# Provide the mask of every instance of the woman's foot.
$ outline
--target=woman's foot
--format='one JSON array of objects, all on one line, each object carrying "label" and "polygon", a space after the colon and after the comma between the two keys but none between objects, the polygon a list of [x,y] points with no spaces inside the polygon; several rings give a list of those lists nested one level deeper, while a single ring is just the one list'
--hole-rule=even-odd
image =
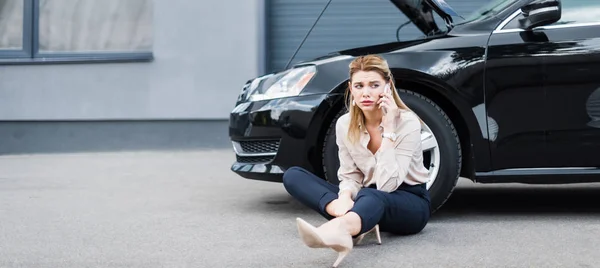
[{"label": "woman's foot", "polygon": [[315,248],[330,248],[337,252],[338,252],[338,257],[332,267],[337,267],[346,255],[350,252],[353,247],[353,241],[347,224],[343,219],[337,218],[326,223],[317,228],[308,223],[300,218],[297,218],[297,227],[300,235],[303,241],[308,247]]}]

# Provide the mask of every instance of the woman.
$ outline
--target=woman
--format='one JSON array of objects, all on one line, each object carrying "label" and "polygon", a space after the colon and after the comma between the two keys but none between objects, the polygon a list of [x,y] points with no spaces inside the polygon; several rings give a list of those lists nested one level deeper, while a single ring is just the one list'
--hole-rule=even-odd
[{"label": "woman", "polygon": [[392,74],[387,63],[382,57],[375,55],[369,55],[356,58],[350,64],[350,80],[346,92],[346,96],[350,95],[348,106],[349,112],[341,116],[336,123],[336,140],[339,150],[340,167],[338,171],[339,187],[329,183],[304,169],[297,167],[290,168],[283,175],[284,188],[300,202],[323,215],[328,221],[317,228],[297,217],[297,227],[303,242],[311,248],[331,248],[340,254],[334,264],[335,268],[355,245],[371,230],[375,230],[379,244],[381,244],[379,230],[402,235],[418,233],[424,228],[430,218],[430,197],[425,185],[428,180],[428,171],[423,164],[421,144],[421,120],[401,100],[396,91]]}]

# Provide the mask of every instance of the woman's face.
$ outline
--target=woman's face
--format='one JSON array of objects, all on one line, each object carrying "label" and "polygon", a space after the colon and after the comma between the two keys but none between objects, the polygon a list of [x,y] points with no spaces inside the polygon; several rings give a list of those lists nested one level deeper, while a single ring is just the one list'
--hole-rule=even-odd
[{"label": "woman's face", "polygon": [[351,93],[356,105],[364,112],[378,111],[377,102],[384,90],[386,82],[382,76],[378,72],[372,71],[358,71],[352,75],[350,85]]}]

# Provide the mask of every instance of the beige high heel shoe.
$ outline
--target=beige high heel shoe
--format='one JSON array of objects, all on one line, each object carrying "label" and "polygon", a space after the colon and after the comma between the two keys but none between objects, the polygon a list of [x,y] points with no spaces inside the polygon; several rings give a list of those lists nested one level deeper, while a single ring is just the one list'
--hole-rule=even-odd
[{"label": "beige high heel shoe", "polygon": [[353,239],[353,243],[355,246],[359,244],[363,239],[366,235],[374,231],[377,239],[378,244],[380,245],[382,244],[381,237],[379,229],[379,225],[377,224],[375,227],[368,231]]},{"label": "beige high heel shoe", "polygon": [[308,247],[315,248],[330,248],[339,253],[338,257],[332,266],[336,268],[352,249],[353,245],[352,237],[348,232],[346,228],[342,225],[341,228],[329,228],[323,229],[315,227],[300,218],[297,218],[297,227],[300,235],[303,241]]}]

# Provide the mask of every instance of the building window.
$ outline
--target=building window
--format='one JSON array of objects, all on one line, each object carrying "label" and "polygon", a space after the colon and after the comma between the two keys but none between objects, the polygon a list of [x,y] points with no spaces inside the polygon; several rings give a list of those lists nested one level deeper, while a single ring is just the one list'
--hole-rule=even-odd
[{"label": "building window", "polygon": [[150,52],[152,48],[152,10],[150,1],[140,0],[40,0],[39,11],[39,53],[48,53],[81,52],[87,53],[96,52]]},{"label": "building window", "polygon": [[0,49],[5,50],[22,50],[23,46],[23,32],[24,10],[24,2],[21,0],[0,0]]},{"label": "building window", "polygon": [[0,58],[5,62],[11,59],[50,62],[54,59],[62,62],[66,61],[125,60],[152,60],[153,36],[153,0],[34,0],[0,0]]}]

